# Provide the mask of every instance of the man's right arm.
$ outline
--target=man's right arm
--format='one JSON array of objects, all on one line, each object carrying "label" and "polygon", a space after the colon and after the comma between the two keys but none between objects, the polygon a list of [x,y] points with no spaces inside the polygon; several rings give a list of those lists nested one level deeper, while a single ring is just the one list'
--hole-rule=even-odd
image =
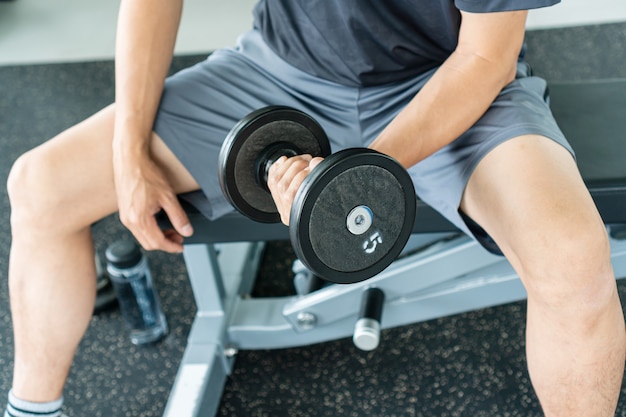
[{"label": "man's right arm", "polygon": [[176,226],[178,234],[188,236],[191,232],[184,214],[168,181],[159,167],[153,161],[150,154],[150,146],[154,121],[173,54],[174,46],[182,12],[182,0],[121,0],[117,31],[115,73],[116,77],[115,100],[115,125],[113,143],[113,164],[120,219],[146,249],[158,249],[174,252],[182,250],[179,239],[167,238],[154,222],[154,214],[163,209],[173,218],[181,219]]},{"label": "man's right arm", "polygon": [[122,0],[119,11],[116,44],[116,87],[115,91],[116,99],[116,140],[114,147],[128,147],[136,144],[125,143],[124,135],[118,137],[117,133],[131,133],[145,138],[151,132],[163,86],[171,61],[182,10],[182,0]]}]

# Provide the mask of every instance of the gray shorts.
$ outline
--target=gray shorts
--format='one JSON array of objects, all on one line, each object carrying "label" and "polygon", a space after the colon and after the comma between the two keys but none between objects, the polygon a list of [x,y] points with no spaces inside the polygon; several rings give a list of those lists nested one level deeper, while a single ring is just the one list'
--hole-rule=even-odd
[{"label": "gray shorts", "polygon": [[[257,31],[250,31],[241,36],[236,47],[216,51],[204,61],[172,76],[167,81],[154,129],[198,182],[202,190],[180,196],[195,206],[211,220],[234,210],[223,195],[218,181],[217,164],[220,147],[229,130],[242,118],[254,110],[269,105],[284,105],[297,108],[311,115],[322,125],[330,139],[333,151],[349,147],[367,147],[405,106],[429,79],[434,70],[412,79],[389,85],[360,88],[345,86],[321,79],[290,66],[269,49]],[[530,75],[528,65],[520,61],[516,80],[504,89],[483,117],[470,129],[452,143],[410,169],[419,198],[440,212],[461,230],[472,235],[459,210],[461,197],[471,174],[481,159],[498,145],[507,140],[525,134],[543,135],[561,144],[574,154],[552,116],[547,102],[545,81]]]}]

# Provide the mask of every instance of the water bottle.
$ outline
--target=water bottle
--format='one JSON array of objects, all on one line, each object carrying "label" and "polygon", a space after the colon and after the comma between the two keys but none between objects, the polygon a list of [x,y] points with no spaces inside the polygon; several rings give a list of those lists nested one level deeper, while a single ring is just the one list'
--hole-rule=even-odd
[{"label": "water bottle", "polygon": [[121,240],[113,243],[106,250],[107,271],[114,287],[122,314],[130,331],[130,339],[133,344],[140,345],[154,342],[165,336],[168,330],[167,322],[161,308],[157,294],[153,286],[153,282],[147,259],[137,244],[133,241]]}]

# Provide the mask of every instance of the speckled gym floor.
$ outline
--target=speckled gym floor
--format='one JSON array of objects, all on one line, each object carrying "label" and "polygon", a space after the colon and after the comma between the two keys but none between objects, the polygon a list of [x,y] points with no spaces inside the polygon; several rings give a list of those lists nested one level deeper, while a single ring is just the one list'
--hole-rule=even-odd
[{"label": "speckled gym floor", "polygon": [[[239,353],[234,371],[225,388],[218,415],[225,416],[541,416],[540,410],[528,377],[524,355],[525,303],[520,302],[384,331],[381,347],[372,353],[359,352],[348,339],[303,348],[268,351],[244,351]],[[151,347],[136,347],[129,342],[119,311],[115,308],[95,315],[78,352],[65,392],[65,412],[71,416],[149,417],[161,416],[183,352],[195,308],[182,257],[150,252],[149,258],[171,331],[165,340]],[[113,100],[113,66],[110,60],[61,64],[0,65],[0,177],[4,183],[11,165],[20,154],[101,108]],[[530,32],[528,36],[529,60],[537,73],[552,81],[616,77],[626,77],[626,22]],[[0,408],[4,408],[6,391],[10,388],[13,350],[6,275],[10,242],[8,198],[4,186],[0,195],[0,387]],[[290,264],[293,256],[288,243],[279,241],[268,246],[255,290],[257,296],[280,295],[291,292]],[[108,243],[128,234],[113,215],[94,226],[95,243],[101,252]],[[202,55],[180,55],[174,60],[173,71],[201,59]],[[618,415],[626,415],[625,397],[619,402]],[[626,297],[626,282],[619,281],[620,295]]]}]

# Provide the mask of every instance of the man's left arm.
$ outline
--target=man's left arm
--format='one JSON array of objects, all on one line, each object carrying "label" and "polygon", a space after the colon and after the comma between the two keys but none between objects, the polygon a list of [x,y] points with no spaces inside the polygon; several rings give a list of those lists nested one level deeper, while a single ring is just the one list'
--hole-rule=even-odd
[{"label": "man's left arm", "polygon": [[370,147],[395,158],[407,168],[417,163],[453,141],[473,125],[485,112],[503,88],[515,78],[516,65],[523,41],[527,11],[522,11],[487,13],[469,13],[463,12],[458,45],[456,49],[435,73],[422,89],[373,142]]},{"label": "man's left arm", "polygon": [[[517,61],[524,38],[526,11],[516,11],[479,14],[463,13],[458,45],[456,49],[412,100],[372,143],[370,147],[393,157],[407,168],[415,164],[453,141],[474,124],[485,112],[503,88],[514,79]],[[312,159],[308,155],[289,158],[282,157],[270,167],[268,185],[284,224],[289,224],[290,209],[297,191],[304,179],[321,158]]]}]

